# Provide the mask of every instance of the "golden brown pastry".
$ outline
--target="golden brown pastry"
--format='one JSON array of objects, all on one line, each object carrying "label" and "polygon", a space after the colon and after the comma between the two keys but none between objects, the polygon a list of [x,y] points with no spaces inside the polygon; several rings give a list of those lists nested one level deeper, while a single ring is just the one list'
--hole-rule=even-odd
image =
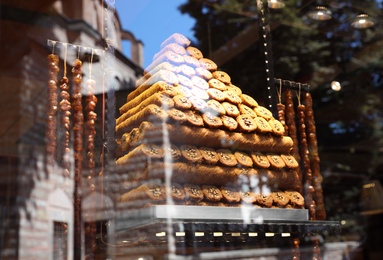
[{"label": "golden brown pastry", "polygon": [[271,207],[273,203],[273,199],[270,194],[256,194],[256,200],[257,204],[258,204],[264,207],[269,208]]},{"label": "golden brown pastry", "polygon": [[270,163],[266,155],[263,154],[258,152],[251,152],[251,157],[253,161],[254,165],[255,165],[261,168],[268,168],[270,167]]},{"label": "golden brown pastry", "polygon": [[172,108],[167,111],[168,113],[169,119],[173,120],[175,122],[182,123],[186,121],[186,116],[183,111],[180,110],[175,108]]},{"label": "golden brown pastry", "polygon": [[183,110],[187,110],[191,108],[192,106],[192,105],[188,98],[182,95],[183,94],[178,94],[172,98],[174,103],[174,107]]},{"label": "golden brown pastry", "polygon": [[205,199],[208,201],[217,202],[221,200],[222,198],[222,194],[220,190],[215,186],[211,185],[202,185],[202,188],[201,186]]},{"label": "golden brown pastry", "polygon": [[219,161],[219,157],[217,153],[214,149],[206,147],[200,147],[199,150],[203,158],[203,160],[205,163],[214,165],[215,164]]},{"label": "golden brown pastry", "polygon": [[222,102],[226,99],[226,95],[221,91],[217,89],[213,88],[209,88],[206,92],[208,94],[210,98],[219,101],[217,102]]},{"label": "golden brown pastry", "polygon": [[185,198],[190,201],[198,202],[202,200],[204,197],[201,187],[198,185],[187,183],[189,184],[184,184],[183,186],[185,193]]},{"label": "golden brown pastry", "polygon": [[205,126],[212,128],[219,128],[223,125],[222,121],[220,117],[210,112],[204,112],[202,116],[204,123]]},{"label": "golden brown pastry", "polygon": [[159,146],[154,144],[141,144],[141,145],[135,148],[127,154],[122,157],[118,159],[117,158],[116,164],[123,164],[132,163],[145,162],[149,159],[147,158],[154,159],[158,159],[163,158],[164,154],[164,153],[163,149]]},{"label": "golden brown pastry", "polygon": [[[197,146],[206,146],[215,149],[223,148],[223,146],[235,150],[240,148],[241,150],[258,151],[264,153],[288,154],[290,152],[292,145],[292,138],[285,136],[281,136],[263,135],[255,133],[246,133],[230,132],[219,129],[214,129],[181,125],[174,126],[170,124],[163,123],[159,126],[154,123],[146,122],[145,124],[145,128],[141,130],[137,139],[135,140],[136,144],[148,140],[155,140],[160,143],[163,139],[162,129],[166,128],[168,133],[170,142],[175,144],[184,143],[188,139],[188,143],[192,143]],[[121,135],[127,132],[122,132]]]},{"label": "golden brown pastry", "polygon": [[222,115],[226,114],[226,110],[225,109],[219,101],[212,99],[207,101],[207,107],[208,105],[207,111],[215,115]]},{"label": "golden brown pastry", "polygon": [[146,200],[161,201],[165,200],[166,197],[165,188],[163,185],[155,184],[142,184],[142,185],[122,195],[120,201],[122,202],[129,201]]},{"label": "golden brown pastry", "polygon": [[172,144],[171,144],[168,146],[164,147],[164,157],[167,156],[168,156],[174,161],[176,161],[180,159],[181,157],[181,153],[180,149],[176,146]]},{"label": "golden brown pastry", "polygon": [[129,132],[134,128],[139,126],[141,122],[145,121],[154,122],[161,122],[167,119],[168,116],[167,112],[158,106],[153,104],[150,104],[142,110],[134,115],[130,117],[116,126],[116,131],[117,137],[121,136],[125,133]]},{"label": "golden brown pastry", "polygon": [[229,131],[234,131],[236,130],[238,126],[238,122],[232,117],[230,117],[226,115],[222,115],[221,118],[224,128],[228,130]]},{"label": "golden brown pastry", "polygon": [[199,59],[203,58],[203,53],[197,48],[192,46],[188,46],[187,48],[186,46],[186,50],[187,54],[199,60]]},{"label": "golden brown pastry", "polygon": [[233,83],[231,83],[227,85],[227,90],[233,92],[238,95],[238,96],[242,94],[242,90],[238,87],[237,86],[232,84]]},{"label": "golden brown pastry", "polygon": [[222,105],[225,108],[226,114],[227,115],[235,118],[240,115],[240,111],[239,111],[238,107],[228,102],[223,102]]},{"label": "golden brown pastry", "polygon": [[236,158],[232,152],[228,149],[218,149],[217,152],[219,156],[219,159],[220,163],[226,166],[236,166],[237,164],[238,163]]},{"label": "golden brown pastry", "polygon": [[259,107],[255,107],[254,110],[259,117],[263,117],[264,119],[269,120],[272,118],[272,113],[266,108],[262,106],[257,106]]},{"label": "golden brown pastry", "polygon": [[256,130],[257,129],[257,125],[254,118],[253,119],[250,115],[244,114],[240,114],[236,119],[237,123],[238,121],[238,126],[241,131],[248,132],[252,132]]},{"label": "golden brown pastry", "polygon": [[285,191],[285,194],[289,197],[290,201],[290,202],[294,207],[298,207],[299,208],[304,206],[304,198],[299,192],[295,191]]},{"label": "golden brown pastry", "polygon": [[118,125],[119,124],[143,110],[146,107],[152,104],[156,105],[165,109],[170,108],[174,106],[174,101],[168,96],[161,93],[154,93],[153,95],[142,101],[134,107],[124,112],[116,121],[116,125]]},{"label": "golden brown pastry", "polygon": [[224,83],[225,84],[230,84],[231,82],[231,78],[227,73],[223,71],[217,71],[219,70],[212,72],[213,78],[214,78]]},{"label": "golden brown pastry", "polygon": [[247,114],[251,116],[252,118],[256,118],[257,116],[257,115],[253,109],[248,106],[244,104],[238,104],[238,107],[241,114]]},{"label": "golden brown pastry", "polygon": [[271,198],[272,196],[275,205],[279,207],[285,207],[290,201],[290,199],[288,195],[283,192],[279,191],[276,191],[271,193]]},{"label": "golden brown pastry", "polygon": [[201,115],[197,112],[189,110],[185,112],[187,122],[192,125],[195,126],[199,127],[204,125],[204,122]]},{"label": "golden brown pastry", "polygon": [[170,194],[173,200],[177,201],[181,201],[185,199],[186,195],[184,189],[180,184],[176,183],[172,183],[170,189]]},{"label": "golden brown pastry", "polygon": [[256,202],[256,198],[257,198],[256,194],[250,191],[241,191],[240,194],[241,201],[246,204],[252,204]]},{"label": "golden brown pastry", "polygon": [[251,167],[253,166],[253,162],[251,156],[248,154],[244,152],[240,151],[236,151],[235,150],[234,155],[240,165],[246,167]]},{"label": "golden brown pastry", "polygon": [[240,194],[237,189],[233,188],[234,187],[222,186],[220,189],[222,196],[223,200],[229,203],[239,203],[241,199]]},{"label": "golden brown pastry", "polygon": [[224,91],[226,95],[226,100],[231,103],[237,105],[241,103],[242,101],[242,100],[235,92],[227,90],[228,91]]},{"label": "golden brown pastry", "polygon": [[217,69],[218,68],[216,63],[211,60],[207,58],[201,58],[200,60],[199,58],[200,67],[204,68],[210,71],[216,71]]},{"label": "golden brown pastry", "polygon": [[279,121],[273,118],[268,121],[268,122],[270,125],[272,129],[272,132],[276,135],[281,136],[285,134],[285,129],[282,123]]},{"label": "golden brown pastry", "polygon": [[287,168],[294,169],[298,167],[299,167],[299,165],[297,161],[296,160],[293,155],[286,154],[282,154],[280,155],[285,164]]},{"label": "golden brown pastry", "polygon": [[161,93],[166,96],[172,97],[178,94],[178,88],[174,87],[174,86],[162,81],[159,81],[154,84],[146,90],[137,96],[133,99],[128,100],[119,110],[121,114],[122,114],[131,109],[137,106],[142,102],[156,93]]},{"label": "golden brown pastry", "polygon": [[271,133],[272,131],[272,129],[269,123],[262,117],[255,117],[254,120],[257,126],[257,131],[261,133]]},{"label": "golden brown pastry", "polygon": [[180,148],[182,156],[189,162],[192,163],[197,163],[201,162],[203,157],[197,147],[196,147],[192,145],[181,145]]},{"label": "golden brown pastry", "polygon": [[241,94],[239,95],[242,101],[242,104],[246,105],[253,109],[254,108],[258,106],[257,100],[256,102],[251,96],[250,96],[246,94]]},{"label": "golden brown pastry", "polygon": [[179,83],[177,76],[173,72],[164,70],[160,70],[153,75],[144,82],[129,94],[128,95],[128,102],[142,93],[157,82],[162,81],[167,83],[171,85],[175,85]]},{"label": "golden brown pastry", "polygon": [[285,167],[285,163],[284,162],[280,156],[276,154],[268,154],[266,155],[270,163],[270,166],[277,169],[281,169]]},{"label": "golden brown pastry", "polygon": [[213,78],[208,81],[208,84],[211,89],[212,88],[217,89],[221,91],[225,91],[227,90],[227,86],[222,82],[215,78]]}]

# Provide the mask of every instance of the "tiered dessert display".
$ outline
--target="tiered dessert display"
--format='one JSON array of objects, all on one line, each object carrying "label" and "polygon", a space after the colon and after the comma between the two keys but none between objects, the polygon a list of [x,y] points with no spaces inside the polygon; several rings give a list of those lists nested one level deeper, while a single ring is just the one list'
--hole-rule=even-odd
[{"label": "tiered dessert display", "polygon": [[[299,176],[299,164],[292,154],[293,139],[285,134],[285,126],[267,109],[232,83],[230,75],[218,69],[214,61],[204,57],[200,50],[190,45],[190,41],[182,34],[174,34],[162,43],[160,52],[155,55],[152,64],[146,69],[143,77],[137,81],[136,89],[129,94],[126,103],[119,109],[121,114],[116,121],[116,132],[118,147],[116,164],[119,171],[127,176],[127,184],[120,200],[120,209],[138,209],[158,205],[209,206],[231,208],[281,208],[289,210],[302,210],[304,206],[304,199],[301,193],[301,180]],[[308,216],[304,212],[303,221]],[[279,218],[285,219],[282,213]]]}]

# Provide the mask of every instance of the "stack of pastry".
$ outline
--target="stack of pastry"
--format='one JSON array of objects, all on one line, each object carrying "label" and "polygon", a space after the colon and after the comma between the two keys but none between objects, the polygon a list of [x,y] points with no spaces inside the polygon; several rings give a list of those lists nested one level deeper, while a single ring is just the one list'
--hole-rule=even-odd
[{"label": "stack of pastry", "polygon": [[118,146],[116,164],[119,172],[128,176],[128,183],[121,195],[121,203],[128,207],[141,207],[158,204],[172,203],[184,205],[237,206],[300,208],[304,205],[303,198],[297,190],[300,184],[297,172],[299,165],[290,153],[293,146],[292,138],[284,135],[284,127],[280,121],[276,120],[268,109],[260,105],[250,96],[242,92],[240,88],[234,85],[227,73],[218,69],[214,61],[204,57],[200,50],[190,45],[190,41],[182,34],[174,34],[162,43],[161,49],[155,56],[142,77],[136,83],[136,88],[127,96],[127,103],[120,108],[120,115],[116,121],[116,133]]}]

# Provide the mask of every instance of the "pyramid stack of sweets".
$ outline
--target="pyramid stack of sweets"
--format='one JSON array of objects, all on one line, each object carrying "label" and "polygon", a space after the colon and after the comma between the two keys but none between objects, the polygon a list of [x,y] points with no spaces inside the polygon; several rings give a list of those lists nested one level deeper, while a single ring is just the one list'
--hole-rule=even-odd
[{"label": "pyramid stack of sweets", "polygon": [[175,33],[161,44],[161,49],[154,57],[152,62],[145,70],[144,74],[136,83],[136,87],[127,97],[127,102],[119,109],[120,115],[116,121],[116,133],[118,146],[116,163],[118,171],[128,176],[128,184],[121,193],[121,202],[124,206],[133,208],[162,204],[169,202],[182,205],[256,207],[302,208],[305,201],[299,192],[298,163],[290,153],[293,146],[292,138],[284,135],[284,127],[281,122],[274,118],[272,113],[232,83],[230,75],[219,69],[214,61],[205,57],[198,48],[191,46],[191,41],[181,34]]}]

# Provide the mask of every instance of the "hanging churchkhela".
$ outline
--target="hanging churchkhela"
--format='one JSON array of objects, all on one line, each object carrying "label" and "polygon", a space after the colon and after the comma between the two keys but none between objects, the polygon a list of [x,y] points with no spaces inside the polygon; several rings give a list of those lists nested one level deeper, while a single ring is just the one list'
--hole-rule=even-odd
[{"label": "hanging churchkhela", "polygon": [[282,79],[280,82],[280,87],[278,91],[278,102],[276,106],[277,109],[278,119],[282,124],[284,128],[284,135],[288,135],[288,128],[286,123],[285,110],[286,109],[284,104],[282,102]]},{"label": "hanging churchkhela", "polygon": [[306,207],[309,211],[309,216],[310,220],[315,220],[315,202],[313,199],[313,195],[314,189],[312,185],[312,174],[310,166],[309,152],[308,148],[306,131],[305,116],[305,105],[301,104],[300,99],[300,91],[299,89],[298,105],[297,109],[298,113],[298,119],[300,139],[300,147],[302,167],[302,171],[304,191]]},{"label": "hanging churchkhela", "polygon": [[305,114],[305,118],[307,134],[308,138],[307,137],[308,144],[310,163],[312,175],[312,184],[314,188],[314,198],[316,205],[316,220],[326,220],[326,214],[324,206],[323,196],[323,192],[321,184],[322,182],[322,177],[320,171],[320,160],[318,152],[318,146],[316,134],[316,129],[314,115],[312,105],[312,99],[311,94],[307,92],[304,98],[304,102],[306,107]]},{"label": "hanging churchkhela", "polygon": [[[286,123],[288,131],[288,136],[292,137],[293,143],[293,147],[292,154],[297,161],[300,162],[300,154],[298,144],[298,136],[296,124],[295,119],[295,114],[293,97],[293,93],[291,89],[286,89],[285,93],[286,113]],[[298,172],[299,182],[301,185],[303,180],[301,171],[298,168]],[[302,184],[300,188],[299,186],[299,191],[302,195]]]},{"label": "hanging churchkhela", "polygon": [[57,146],[56,142],[57,136],[56,129],[57,131],[57,121],[56,117],[58,108],[57,93],[58,74],[59,70],[58,64],[59,60],[58,56],[52,53],[53,54],[48,55],[49,74],[48,91],[47,119],[46,134],[46,152],[47,164],[53,165],[56,156]]},{"label": "hanging churchkhela", "polygon": [[[83,124],[84,118],[82,110],[82,96],[81,92],[82,76],[82,62],[78,59],[76,59],[73,66],[72,70],[73,82],[72,105],[73,111],[74,149],[74,213],[75,211],[74,220],[74,243],[78,245],[82,243],[81,220],[81,199],[80,190],[82,186],[82,164],[83,160],[82,156],[83,146]],[[77,248],[74,255],[81,255],[81,250]]]},{"label": "hanging churchkhela", "polygon": [[91,183],[90,184],[93,189],[94,187],[93,179],[94,175],[94,169],[95,165],[94,156],[95,148],[94,144],[96,132],[95,127],[95,122],[97,118],[97,114],[94,112],[97,103],[97,99],[94,93],[95,80],[91,79],[92,73],[93,49],[89,66],[89,78],[86,83],[87,94],[85,112],[86,110],[86,122],[85,131],[86,145],[86,149],[87,164],[89,172],[88,179]]},{"label": "hanging churchkhela", "polygon": [[71,111],[70,113],[71,105],[70,100],[69,87],[68,83],[69,81],[66,75],[67,72],[66,65],[67,45],[65,45],[64,68],[63,77],[61,81],[60,90],[61,90],[60,95],[61,100],[60,103],[60,108],[62,113],[61,116],[61,121],[64,132],[63,140],[62,155],[62,161],[63,167],[65,171],[65,176],[70,176],[69,170],[70,166],[69,157],[70,147],[69,149],[70,127],[70,121]]}]

